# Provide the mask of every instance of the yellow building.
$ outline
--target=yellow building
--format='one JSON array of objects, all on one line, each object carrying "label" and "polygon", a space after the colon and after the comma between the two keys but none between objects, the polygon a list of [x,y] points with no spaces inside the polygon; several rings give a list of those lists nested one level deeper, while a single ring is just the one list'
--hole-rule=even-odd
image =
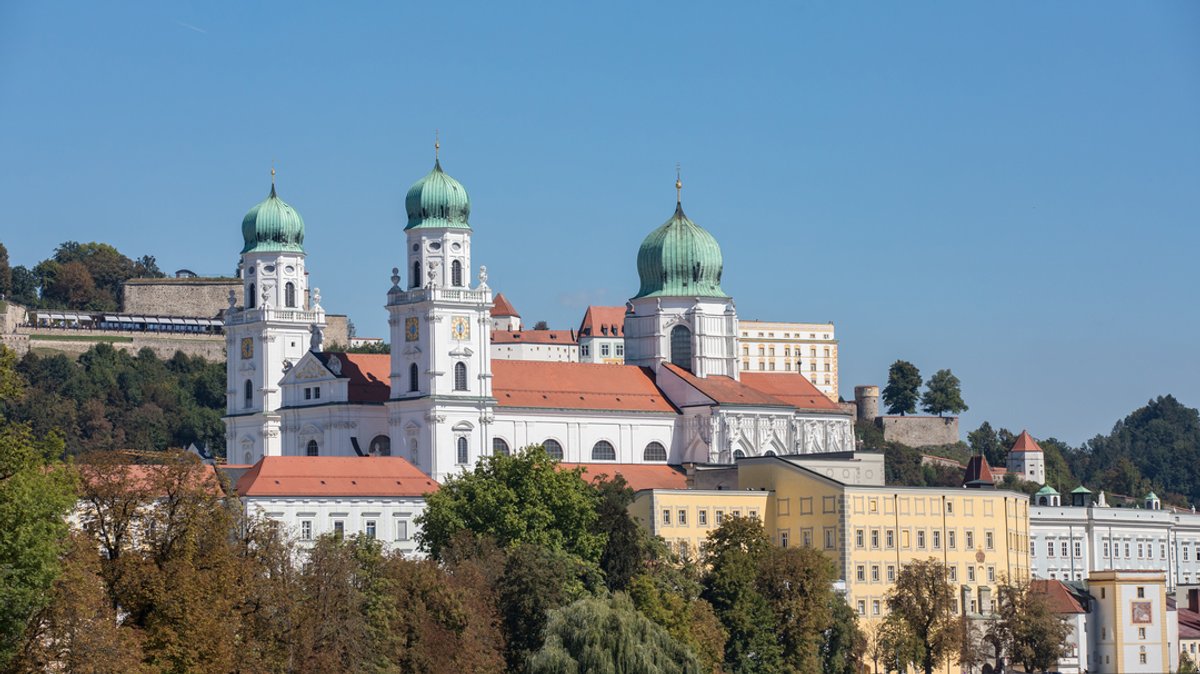
[{"label": "yellow building", "polygon": [[772,496],[763,519],[768,533],[780,546],[805,545],[822,549],[832,557],[846,585],[848,602],[860,615],[872,621],[886,613],[886,596],[902,566],[911,561],[934,557],[948,566],[951,582],[959,587],[956,611],[974,616],[990,613],[994,605],[996,584],[1003,579],[1027,578],[1029,573],[1029,537],[1028,496],[1017,492],[992,489],[916,488],[852,483],[831,477],[839,471],[816,472],[787,457],[761,457],[738,460],[736,469],[739,489],[764,490]]},{"label": "yellow building", "polygon": [[692,489],[645,489],[635,493],[634,501],[629,507],[630,514],[653,534],[662,537],[672,549],[684,555],[696,557],[709,532],[721,525],[725,518],[732,515],[760,518],[767,512],[770,494],[762,491],[735,491]]},{"label": "yellow building", "polygon": [[738,326],[741,372],[774,371],[801,372],[823,393],[833,401],[838,402],[838,343],[834,336],[834,323],[804,323],[739,320]]}]

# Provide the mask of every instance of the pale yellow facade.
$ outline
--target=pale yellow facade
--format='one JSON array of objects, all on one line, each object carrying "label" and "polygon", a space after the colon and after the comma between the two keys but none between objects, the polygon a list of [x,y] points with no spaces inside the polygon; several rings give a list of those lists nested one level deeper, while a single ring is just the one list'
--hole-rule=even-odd
[{"label": "pale yellow facade", "polygon": [[834,323],[800,323],[739,320],[738,326],[741,372],[799,372],[811,381],[817,388],[834,402],[838,401],[838,343],[834,336]]},{"label": "pale yellow facade", "polygon": [[845,580],[849,604],[866,620],[875,620],[886,614],[886,596],[902,566],[910,561],[935,558],[948,566],[951,581],[958,589],[956,611],[970,615],[985,615],[993,609],[997,584],[1004,579],[1026,579],[1029,574],[1029,532],[1028,497],[1015,491],[851,485],[826,477],[774,456],[738,461],[738,480],[740,489],[762,489],[773,495],[763,520],[768,533],[779,546],[805,545],[821,549],[833,558],[841,578]]},{"label": "pale yellow facade", "polygon": [[673,550],[693,558],[697,558],[708,534],[722,523],[726,517],[735,516],[763,518],[768,508],[769,494],[765,492],[750,492],[715,490],[671,489],[650,489],[637,492],[629,508],[630,514],[653,534],[662,537]]}]

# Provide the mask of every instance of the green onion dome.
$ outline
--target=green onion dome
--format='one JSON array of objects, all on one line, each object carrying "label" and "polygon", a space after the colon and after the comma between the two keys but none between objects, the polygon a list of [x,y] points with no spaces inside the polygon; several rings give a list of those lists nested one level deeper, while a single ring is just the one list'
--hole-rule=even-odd
[{"label": "green onion dome", "polygon": [[723,265],[722,255],[718,243],[710,233],[686,217],[678,202],[676,211],[669,220],[646,237],[638,252],[637,265],[641,283],[640,291],[634,298],[675,296],[698,297],[729,297],[720,287]]},{"label": "green onion dome", "polygon": [[243,254],[254,252],[290,252],[303,253],[303,245],[305,226],[299,212],[278,197],[273,183],[269,196],[250,210],[243,219],[242,230],[244,241]]},{"label": "green onion dome", "polygon": [[408,222],[405,231],[420,228],[447,228],[470,229],[468,221],[470,210],[470,203],[468,195],[463,185],[443,171],[438,160],[431,172],[419,180],[409,189],[405,200]]}]

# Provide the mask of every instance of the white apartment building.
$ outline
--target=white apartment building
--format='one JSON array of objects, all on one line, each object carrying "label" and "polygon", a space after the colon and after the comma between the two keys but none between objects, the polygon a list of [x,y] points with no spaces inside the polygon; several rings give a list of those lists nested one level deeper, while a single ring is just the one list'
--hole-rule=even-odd
[{"label": "white apartment building", "polygon": [[839,389],[838,370],[838,343],[835,337],[833,323],[804,323],[740,320],[738,325],[741,372],[777,371],[801,373],[832,401],[837,402]]},{"label": "white apartment building", "polygon": [[1102,493],[1095,501],[1090,491],[1081,487],[1071,493],[1071,505],[1062,505],[1060,495],[1049,486],[1035,494],[1030,513],[1030,564],[1033,577],[1071,581],[1085,580],[1093,573],[1112,570],[1157,572],[1165,574],[1167,588],[1200,584],[1200,514],[1180,509],[1162,509],[1160,500],[1152,493],[1145,498],[1141,507],[1109,507]]}]

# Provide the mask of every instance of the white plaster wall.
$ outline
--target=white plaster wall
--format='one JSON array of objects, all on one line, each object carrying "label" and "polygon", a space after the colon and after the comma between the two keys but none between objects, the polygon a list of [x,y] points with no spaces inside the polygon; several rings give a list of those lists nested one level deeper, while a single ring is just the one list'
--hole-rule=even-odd
[{"label": "white plaster wall", "polygon": [[644,463],[644,449],[651,442],[660,442],[668,451],[668,463],[676,462],[672,452],[674,428],[677,415],[673,413],[638,413],[592,412],[585,415],[578,411],[561,411],[509,408],[497,408],[491,431],[492,437],[502,437],[513,450],[542,443],[548,438],[556,440],[562,445],[566,462],[592,462],[591,453],[595,443],[603,439],[613,444],[617,457],[615,463]]},{"label": "white plaster wall", "polygon": [[301,520],[312,521],[312,539],[334,532],[334,521],[343,521],[345,535],[365,534],[367,520],[376,521],[376,536],[382,543],[385,551],[395,551],[411,556],[425,556],[417,550],[416,536],[419,530],[415,521],[427,506],[423,497],[245,497],[241,500],[247,516],[262,516],[281,523],[303,549],[311,548],[313,540],[301,540]]}]

